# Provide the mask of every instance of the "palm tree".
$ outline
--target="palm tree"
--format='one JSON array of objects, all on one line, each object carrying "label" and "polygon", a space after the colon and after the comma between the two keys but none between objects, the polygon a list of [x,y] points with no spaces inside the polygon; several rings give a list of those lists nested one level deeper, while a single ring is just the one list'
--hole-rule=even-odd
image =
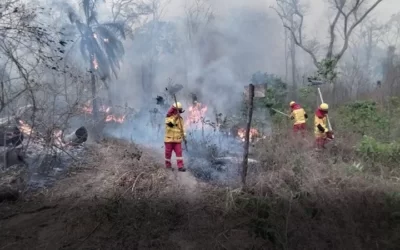
[{"label": "palm tree", "polygon": [[113,22],[99,23],[97,18],[98,16],[96,9],[99,0],[82,0],[81,4],[84,14],[84,21],[82,21],[78,14],[70,6],[68,9],[68,15],[71,23],[75,25],[79,33],[80,50],[84,59],[88,61],[90,66],[92,99],[93,114],[95,121],[98,121],[98,111],[99,109],[96,97],[96,75],[100,78],[108,90],[108,86],[106,80],[111,78],[112,73],[117,79],[117,72],[120,68],[120,62],[124,53],[124,48],[122,42],[118,39],[122,38],[125,39],[124,23],[118,22]]}]

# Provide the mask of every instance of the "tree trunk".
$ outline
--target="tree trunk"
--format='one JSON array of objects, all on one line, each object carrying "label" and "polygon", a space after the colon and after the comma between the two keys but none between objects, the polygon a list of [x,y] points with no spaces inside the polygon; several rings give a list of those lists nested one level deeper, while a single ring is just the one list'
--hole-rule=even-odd
[{"label": "tree trunk", "polygon": [[93,67],[91,70],[91,83],[92,99],[93,117],[95,122],[98,122],[99,120],[99,112],[97,96],[96,80],[95,75],[95,70]]},{"label": "tree trunk", "polygon": [[92,102],[92,106],[93,122],[92,126],[93,130],[93,136],[95,141],[98,141],[100,137],[100,130],[101,130],[99,125],[100,121],[99,116],[99,106],[97,97],[96,78],[95,74],[95,70],[91,62],[91,82]]},{"label": "tree trunk", "polygon": [[63,139],[63,142],[69,145],[77,146],[78,145],[82,144],[82,143],[87,141],[88,137],[88,133],[86,128],[83,126],[73,132],[68,135],[65,135]]},{"label": "tree trunk", "polygon": [[287,46],[288,46],[287,42],[288,40],[287,29],[285,29],[285,48],[284,52],[285,60],[285,81],[287,84],[288,78],[288,55],[287,50],[288,50]]},{"label": "tree trunk", "polygon": [[242,183],[243,189],[246,185],[246,180],[248,168],[248,158],[249,152],[250,132],[252,119],[253,111],[253,106],[254,90],[254,86],[253,84],[249,84],[249,96],[248,103],[249,101],[248,110],[247,124],[245,136],[244,151],[242,166]]},{"label": "tree trunk", "polygon": [[366,68],[368,75],[370,72],[370,64],[372,55],[373,41],[373,32],[372,30],[368,30],[368,41],[366,55]]},{"label": "tree trunk", "polygon": [[[290,40],[291,50],[291,71],[292,77],[291,77],[293,89],[292,96],[295,99],[297,99],[297,89],[296,70],[296,45],[294,40],[292,36],[291,36]],[[294,27],[293,14],[291,17],[291,27]]]}]

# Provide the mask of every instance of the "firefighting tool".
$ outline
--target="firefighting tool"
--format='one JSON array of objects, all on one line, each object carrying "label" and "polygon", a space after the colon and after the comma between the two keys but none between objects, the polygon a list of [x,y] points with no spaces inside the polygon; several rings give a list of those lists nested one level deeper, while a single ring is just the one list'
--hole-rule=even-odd
[{"label": "firefighting tool", "polygon": [[273,108],[270,108],[273,110],[278,113],[283,115],[287,117],[291,117],[289,115],[280,111]]},{"label": "firefighting tool", "polygon": [[[326,109],[328,109],[328,105],[325,103],[324,103],[322,95],[322,94],[319,87],[317,88],[320,98],[321,102],[321,106],[325,106],[326,105]],[[332,128],[328,114],[325,116],[327,117],[328,127],[331,132],[332,130]],[[334,134],[333,136],[332,131],[330,134],[332,138],[330,139],[334,139]],[[321,107],[321,109],[323,108],[325,107]],[[322,104],[326,104],[324,105]]]},{"label": "firefighting tool", "polygon": [[[177,115],[180,120],[181,118],[180,114],[182,111],[182,106],[180,102],[177,102],[176,96],[177,95],[173,94],[175,104],[174,102],[173,106],[177,109],[178,109]],[[183,139],[185,147],[185,150],[188,151],[187,142],[186,138],[184,134],[183,129],[181,129],[181,135]]]}]

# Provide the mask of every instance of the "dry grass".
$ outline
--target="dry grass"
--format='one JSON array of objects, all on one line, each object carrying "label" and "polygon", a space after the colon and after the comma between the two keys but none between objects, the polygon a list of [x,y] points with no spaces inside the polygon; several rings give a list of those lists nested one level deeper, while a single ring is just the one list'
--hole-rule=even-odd
[{"label": "dry grass", "polygon": [[[76,167],[71,177],[63,180],[47,193],[30,200],[0,205],[2,214],[0,240],[0,249],[214,249],[395,249],[400,239],[397,233],[400,229],[398,218],[399,201],[397,184],[368,175],[349,171],[349,165],[341,157],[331,158],[340,151],[333,150],[321,155],[313,151],[311,145],[300,147],[305,141],[292,142],[286,138],[276,136],[255,146],[254,153],[264,163],[249,173],[250,190],[245,192],[239,189],[222,188],[198,182],[194,188],[184,185],[162,166],[154,151],[137,147],[132,144],[116,140],[109,140],[90,148],[87,163]],[[196,191],[196,199],[191,200],[188,195]]]},{"label": "dry grass", "polygon": [[288,249],[394,249],[400,242],[400,238],[397,233],[400,229],[400,224],[398,213],[400,206],[399,183],[385,180],[369,174],[352,171],[352,166],[342,154],[349,149],[339,150],[346,139],[338,137],[336,145],[331,145],[329,151],[318,153],[307,147],[298,147],[299,143],[304,145],[304,141],[294,142],[284,137],[274,137],[257,148],[263,152],[263,165],[251,172],[251,189],[249,194],[236,193],[231,199],[230,206],[232,210],[244,216],[248,216],[254,218],[249,226],[253,228],[253,233],[259,237],[273,242],[279,248]]}]

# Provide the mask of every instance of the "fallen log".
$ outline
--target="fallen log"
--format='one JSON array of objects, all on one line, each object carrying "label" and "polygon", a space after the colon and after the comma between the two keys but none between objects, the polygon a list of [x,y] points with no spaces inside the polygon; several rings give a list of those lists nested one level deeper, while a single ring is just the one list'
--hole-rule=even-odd
[{"label": "fallen log", "polygon": [[82,126],[75,131],[68,135],[64,136],[63,141],[63,143],[70,145],[76,146],[81,144],[87,141],[88,137],[88,133],[87,129],[83,126]]},{"label": "fallen log", "polygon": [[0,146],[10,146],[14,147],[20,145],[24,139],[24,135],[16,125],[2,125],[4,126],[0,126]]},{"label": "fallen log", "polygon": [[7,201],[14,201],[18,200],[20,194],[19,191],[10,187],[1,187],[0,190],[0,202]]}]

